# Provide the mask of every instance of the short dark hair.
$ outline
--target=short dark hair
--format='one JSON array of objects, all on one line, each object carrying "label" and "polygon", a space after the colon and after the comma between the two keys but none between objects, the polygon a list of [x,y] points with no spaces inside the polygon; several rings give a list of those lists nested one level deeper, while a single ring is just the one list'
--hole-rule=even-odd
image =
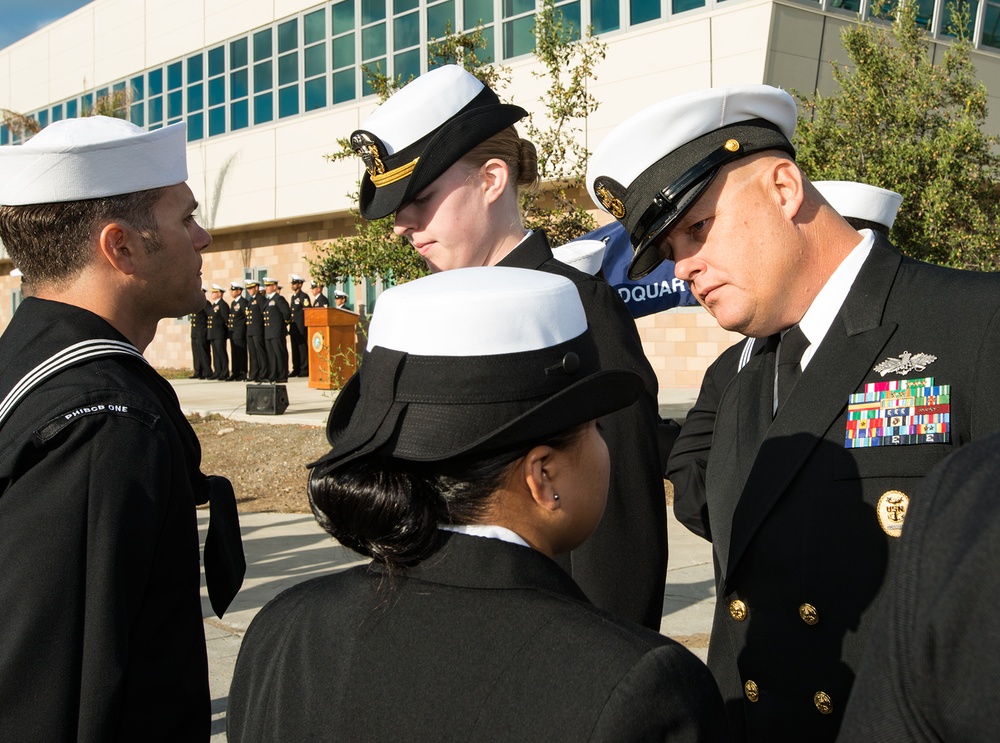
[{"label": "short dark hair", "polygon": [[81,271],[90,260],[89,246],[97,230],[114,221],[122,221],[134,228],[143,239],[148,252],[156,252],[164,247],[159,235],[154,209],[164,191],[163,187],[131,193],[79,201],[16,206],[0,206],[0,237],[14,263],[32,284],[59,282],[70,278]]}]

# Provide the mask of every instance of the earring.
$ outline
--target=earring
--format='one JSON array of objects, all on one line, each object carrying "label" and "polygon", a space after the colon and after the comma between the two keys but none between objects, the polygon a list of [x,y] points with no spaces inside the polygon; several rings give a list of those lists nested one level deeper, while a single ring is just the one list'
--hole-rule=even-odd
[{"label": "earring", "polygon": [[560,497],[558,493],[554,493],[553,495],[553,499],[557,501],[560,500]]}]

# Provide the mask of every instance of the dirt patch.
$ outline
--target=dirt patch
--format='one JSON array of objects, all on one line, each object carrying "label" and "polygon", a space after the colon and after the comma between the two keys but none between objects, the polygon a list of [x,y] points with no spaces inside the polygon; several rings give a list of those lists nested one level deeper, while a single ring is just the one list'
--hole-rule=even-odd
[{"label": "dirt patch", "polygon": [[298,425],[246,423],[212,415],[206,418],[195,416],[189,418],[201,444],[202,452],[202,469],[203,473],[226,476],[233,484],[240,512],[306,513],[310,511],[306,494],[307,472],[306,464],[329,451],[324,428]]}]

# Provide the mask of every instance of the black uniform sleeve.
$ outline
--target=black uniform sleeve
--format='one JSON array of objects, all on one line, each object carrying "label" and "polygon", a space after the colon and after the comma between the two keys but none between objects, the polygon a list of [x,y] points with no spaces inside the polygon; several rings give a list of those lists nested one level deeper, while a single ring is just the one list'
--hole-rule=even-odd
[{"label": "black uniform sleeve", "polygon": [[[7,740],[58,740],[103,741],[120,739],[137,717],[146,719],[156,730],[133,728],[134,739],[192,739],[193,730],[208,732],[207,677],[203,688],[179,689],[206,670],[203,628],[200,619],[198,542],[193,500],[183,462],[171,442],[169,428],[155,412],[127,393],[115,392],[103,397],[92,394],[48,420],[41,420],[29,440],[21,442],[16,471],[0,500],[0,522],[4,531],[0,546],[0,595],[20,598],[0,614],[0,737]],[[154,714],[158,699],[183,700],[169,716]]]},{"label": "black uniform sleeve", "polygon": [[614,741],[618,743],[637,743],[641,741],[675,741],[693,743],[724,742],[730,740],[722,699],[711,673],[701,662],[688,651],[678,645],[664,645],[647,652],[617,686],[605,706],[590,738],[594,741]]},{"label": "black uniform sleeve", "polygon": [[996,484],[1000,474],[1000,434],[995,434],[960,450],[933,469],[915,493],[904,524],[901,549],[886,581],[886,588],[864,660],[853,689],[839,740],[859,742],[880,740],[988,742],[996,740],[1000,724],[1000,675],[997,671],[1000,654],[1000,627],[994,599],[1000,589],[1000,506]]},{"label": "black uniform sleeve", "polygon": [[673,486],[674,500],[674,513],[677,520],[695,534],[711,541],[711,534],[705,488],[705,475],[712,444],[714,427],[720,402],[725,389],[738,372],[739,357],[745,342],[741,341],[725,351],[706,371],[696,403],[688,413],[666,465],[666,475]]}]

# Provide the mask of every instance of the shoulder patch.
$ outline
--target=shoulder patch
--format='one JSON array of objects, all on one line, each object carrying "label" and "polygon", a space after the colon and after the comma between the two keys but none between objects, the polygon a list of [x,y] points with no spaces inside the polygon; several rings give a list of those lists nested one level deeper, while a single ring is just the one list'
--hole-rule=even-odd
[{"label": "shoulder patch", "polygon": [[75,407],[55,417],[34,431],[34,435],[42,443],[46,443],[68,426],[75,421],[92,415],[108,415],[131,418],[145,425],[150,428],[154,427],[159,419],[158,415],[148,412],[133,405],[119,402],[108,401],[89,403]]}]

